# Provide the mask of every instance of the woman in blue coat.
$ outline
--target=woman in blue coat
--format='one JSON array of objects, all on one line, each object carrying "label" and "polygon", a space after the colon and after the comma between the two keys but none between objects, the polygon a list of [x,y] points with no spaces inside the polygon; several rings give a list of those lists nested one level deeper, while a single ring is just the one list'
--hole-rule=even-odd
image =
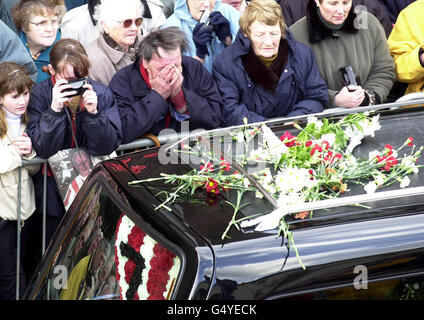
[{"label": "woman in blue coat", "polygon": [[[120,145],[122,134],[119,113],[115,98],[110,90],[104,85],[87,78],[90,64],[85,50],[79,42],[73,39],[61,39],[53,46],[50,55],[50,63],[48,67],[51,77],[32,87],[28,111],[30,121],[27,127],[27,132],[32,142],[38,156],[46,159],[62,150],[77,147],[84,147],[90,155],[98,156],[109,155]],[[46,244],[49,242],[57,226],[65,212],[63,201],[49,167],[47,173],[47,231]],[[36,205],[36,211],[29,222],[35,238],[33,244],[40,244],[43,201],[43,175],[46,169],[44,164],[41,169],[33,178],[34,182]],[[75,90],[65,91],[72,88],[68,82],[78,78],[86,78],[82,93]],[[37,255],[41,250],[34,251],[30,249],[27,251]],[[33,262],[27,267],[31,270],[34,266]]]},{"label": "woman in blue coat", "polygon": [[257,122],[276,117],[287,117],[320,112],[323,110],[323,105],[328,105],[327,85],[321,77],[312,52],[309,48],[295,40],[284,24],[281,9],[277,2],[270,0],[254,0],[249,3],[240,19],[240,29],[234,43],[220,54],[215,61],[213,67],[213,73],[223,100],[223,114],[226,126],[242,124],[245,117],[249,123]]},{"label": "woman in blue coat", "polygon": [[[185,34],[189,44],[189,48],[186,54],[202,62],[206,69],[211,73],[213,60],[226,46],[232,43],[239,29],[239,21],[240,15],[238,11],[231,6],[224,3],[220,0],[174,0],[174,12],[165,22],[164,27],[175,26],[181,28]],[[203,13],[211,11],[209,23],[209,27],[207,27],[201,22]]]}]

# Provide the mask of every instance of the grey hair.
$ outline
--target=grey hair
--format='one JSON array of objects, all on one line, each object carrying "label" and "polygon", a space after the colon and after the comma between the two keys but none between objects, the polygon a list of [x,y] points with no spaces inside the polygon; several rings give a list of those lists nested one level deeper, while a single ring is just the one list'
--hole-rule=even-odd
[{"label": "grey hair", "polygon": [[167,51],[175,50],[179,48],[181,53],[181,54],[188,50],[188,43],[184,33],[179,27],[169,27],[161,29],[153,30],[146,36],[143,39],[139,44],[137,48],[137,57],[139,60],[144,59],[148,62],[152,59],[153,54],[158,54],[158,48],[160,47]]},{"label": "grey hair", "polygon": [[101,22],[102,20],[106,25],[110,26],[117,25],[120,20],[124,20],[129,17],[125,15],[129,12],[140,12],[140,17],[142,17],[144,13],[144,7],[140,0],[102,0],[95,8],[94,17],[98,22],[96,25],[96,27],[101,34],[103,30]]}]

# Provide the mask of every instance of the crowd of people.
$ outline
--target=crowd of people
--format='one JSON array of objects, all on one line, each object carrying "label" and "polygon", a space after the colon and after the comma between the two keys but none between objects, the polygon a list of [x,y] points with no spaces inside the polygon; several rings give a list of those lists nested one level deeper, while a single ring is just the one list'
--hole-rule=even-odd
[{"label": "crowd of people", "polygon": [[[250,0],[77,0],[0,0],[0,146],[3,159],[0,165],[1,194],[0,229],[0,299],[15,299],[16,283],[16,245],[17,211],[21,214],[22,257],[20,293],[24,291],[27,276],[33,272],[41,254],[40,246],[44,190],[43,179],[47,171],[47,207],[46,242],[50,241],[66,209],[48,165],[23,167],[21,174],[21,207],[17,209],[18,172],[23,160],[38,156],[46,159],[61,150],[82,146],[92,156],[110,155],[120,144],[132,142],[145,134],[157,135],[165,128],[181,130],[183,120],[188,122],[191,129],[208,129],[241,124],[245,118],[250,123],[277,117],[286,117],[316,113],[331,107],[357,108],[392,101],[391,93],[398,83],[407,85],[406,93],[424,91],[424,0],[397,1],[393,0]],[[76,80],[83,80],[81,88],[77,90],[71,84]],[[406,92],[396,92],[395,99]]]}]

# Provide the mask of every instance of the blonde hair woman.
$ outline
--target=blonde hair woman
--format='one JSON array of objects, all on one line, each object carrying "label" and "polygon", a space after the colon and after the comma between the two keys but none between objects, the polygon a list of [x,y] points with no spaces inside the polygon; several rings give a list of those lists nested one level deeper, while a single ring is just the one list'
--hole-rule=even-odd
[{"label": "blonde hair woman", "polygon": [[321,112],[324,104],[327,104],[327,88],[319,73],[312,51],[304,45],[296,41],[286,27],[283,18],[281,8],[275,0],[252,0],[246,8],[240,19],[240,29],[233,44],[222,52],[216,59],[213,66],[213,75],[218,85],[223,100],[222,107],[226,126],[242,124],[245,117],[249,123],[262,121],[269,118],[300,115]]}]

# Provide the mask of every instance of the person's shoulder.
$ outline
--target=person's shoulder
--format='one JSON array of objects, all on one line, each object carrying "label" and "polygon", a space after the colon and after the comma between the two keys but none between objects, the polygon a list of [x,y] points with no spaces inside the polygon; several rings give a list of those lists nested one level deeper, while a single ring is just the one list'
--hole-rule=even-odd
[{"label": "person's shoulder", "polygon": [[89,5],[85,4],[74,8],[70,10],[65,13],[62,19],[62,25],[64,25],[71,22],[82,21],[89,19],[90,19],[89,10],[88,11],[88,6]]},{"label": "person's shoulder", "polygon": [[297,21],[292,25],[289,28],[292,32],[300,35],[302,31],[304,34],[307,27],[307,19],[305,16]]},{"label": "person's shoulder", "polygon": [[190,56],[184,55],[182,55],[182,66],[190,71],[190,70],[195,69],[202,69],[203,65],[201,62],[194,58]]},{"label": "person's shoulder", "polygon": [[164,7],[164,6],[163,2],[159,0],[147,0],[147,4],[149,5],[149,8],[152,8],[150,7],[152,4],[152,7],[157,7],[161,8],[162,11]]},{"label": "person's shoulder", "polygon": [[168,17],[165,21],[163,25],[160,27],[162,28],[174,26],[182,28],[182,22],[180,18],[174,13]]},{"label": "person's shoulder", "polygon": [[411,13],[416,14],[422,14],[424,9],[424,1],[420,0],[416,1],[414,1],[405,7],[401,12],[401,13],[403,12],[405,14]]},{"label": "person's shoulder", "polygon": [[[127,86],[131,85],[131,84],[134,79],[134,75],[137,71],[138,67],[138,64],[136,60],[135,62],[128,65],[122,68],[115,73],[109,83],[109,88],[115,88],[122,85],[120,84],[122,83],[127,83]],[[137,72],[140,74],[140,71]]]},{"label": "person's shoulder", "polygon": [[50,77],[38,83],[35,83],[31,88],[31,93],[41,93],[47,90],[51,90],[53,88],[53,84]]}]

